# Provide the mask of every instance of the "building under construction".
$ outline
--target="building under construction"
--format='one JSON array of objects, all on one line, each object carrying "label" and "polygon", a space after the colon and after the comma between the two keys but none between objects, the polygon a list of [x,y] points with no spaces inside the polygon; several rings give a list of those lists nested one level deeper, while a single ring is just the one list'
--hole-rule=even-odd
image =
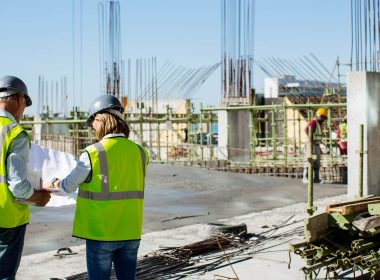
[{"label": "building under construction", "polygon": [[[336,277],[340,273],[360,271],[375,276],[380,270],[380,244],[377,239],[380,231],[380,197],[372,197],[361,200],[364,196],[380,194],[378,159],[380,155],[379,139],[380,101],[379,45],[380,1],[352,1],[352,43],[351,71],[347,75],[346,84],[340,81],[340,63],[338,58],[331,72],[312,54],[297,60],[274,58],[255,59],[253,46],[254,36],[254,0],[240,1],[221,0],[221,51],[220,62],[192,69],[166,61],[160,68],[156,58],[142,58],[124,63],[120,51],[120,10],[118,1],[107,1],[99,6],[103,48],[101,52],[102,94],[111,94],[120,98],[125,109],[124,116],[131,128],[130,138],[146,148],[153,162],[201,167],[226,172],[257,174],[301,179],[304,167],[309,169],[307,213],[311,216],[305,221],[305,242],[292,244],[290,250],[305,259],[304,273],[310,279],[316,277],[323,267],[328,275],[331,271]],[[87,115],[76,108],[68,113],[65,106],[54,112],[48,100],[48,89],[52,93],[60,88],[63,96],[67,96],[66,78],[61,79],[61,86],[47,83],[42,76],[40,82],[42,115],[22,121],[24,126],[30,130],[34,143],[79,155],[83,148],[95,141],[85,124]],[[314,215],[312,170],[315,157],[311,148],[313,144],[306,135],[305,128],[314,117],[318,108],[326,108],[328,117],[323,127],[322,154],[320,177],[325,183],[346,183],[348,196],[355,201],[329,205],[323,214]],[[220,69],[221,85],[220,106],[195,108],[191,97],[211,74]],[[339,124],[347,117],[348,126],[348,155],[340,155],[337,145],[337,132]],[[258,67],[267,74],[263,94],[256,91],[253,82],[253,67]]]},{"label": "building under construction", "polygon": [[[339,74],[330,73],[314,55],[292,61],[265,57],[262,61],[254,60],[254,1],[245,1],[237,5],[229,1],[223,0],[221,15],[221,63],[195,68],[189,68],[167,61],[160,67],[155,57],[123,61],[121,51],[120,24],[120,5],[118,1],[108,1],[99,3],[101,93],[114,95],[120,98],[125,109],[125,117],[131,128],[131,138],[142,145],[149,151],[151,160],[191,166],[199,166],[218,170],[300,178],[305,161],[304,148],[307,141],[304,129],[319,107],[326,107],[330,115],[324,128],[325,146],[322,162],[321,176],[327,182],[341,183],[346,182],[346,158],[339,155],[334,136],[340,121],[346,114],[346,88],[339,80]],[[43,113],[23,123],[34,130],[32,134],[36,142],[45,146],[73,153],[78,156],[81,150],[93,141],[85,125],[86,114],[75,108],[69,113],[67,109],[67,78],[62,78],[60,82],[47,82],[42,75],[39,79],[39,94],[38,111]],[[221,74],[221,106],[217,108],[194,108],[191,97],[218,68]],[[253,82],[253,68],[255,64],[270,76],[265,81],[264,93],[256,93]]]}]

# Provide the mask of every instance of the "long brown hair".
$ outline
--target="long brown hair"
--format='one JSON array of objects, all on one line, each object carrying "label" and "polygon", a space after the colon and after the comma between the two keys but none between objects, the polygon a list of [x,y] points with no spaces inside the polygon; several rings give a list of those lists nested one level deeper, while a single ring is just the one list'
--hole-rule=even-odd
[{"label": "long brown hair", "polygon": [[95,115],[95,119],[100,123],[100,126],[98,131],[95,130],[96,139],[101,140],[105,135],[110,134],[120,134],[120,133],[124,134],[127,138],[129,137],[130,129],[127,123],[123,120],[111,114],[107,113],[100,113]]}]

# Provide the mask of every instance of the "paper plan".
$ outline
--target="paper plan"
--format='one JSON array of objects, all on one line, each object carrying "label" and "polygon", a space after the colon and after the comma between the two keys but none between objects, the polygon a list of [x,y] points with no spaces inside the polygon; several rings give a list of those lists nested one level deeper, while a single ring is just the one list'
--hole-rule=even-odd
[{"label": "paper plan", "polygon": [[[62,179],[69,175],[72,169],[74,169],[76,165],[76,159],[72,154],[46,148],[32,143],[30,151],[30,155],[28,167],[28,179],[35,189],[40,189],[40,181],[44,184],[48,183],[55,177]],[[76,193],[68,194],[62,192],[58,193],[53,193],[49,202],[46,206],[57,207],[67,205],[74,204],[76,200]]]}]

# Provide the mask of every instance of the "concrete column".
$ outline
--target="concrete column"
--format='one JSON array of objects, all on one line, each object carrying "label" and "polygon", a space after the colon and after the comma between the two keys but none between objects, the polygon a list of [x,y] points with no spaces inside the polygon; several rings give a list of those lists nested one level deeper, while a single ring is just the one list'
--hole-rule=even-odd
[{"label": "concrete column", "polygon": [[363,195],[380,195],[380,125],[380,73],[372,72],[349,72],[347,78],[347,112],[348,134],[348,195],[350,199],[357,197],[359,186],[359,131],[359,125],[364,124],[364,149],[369,153],[364,155],[363,178]]},{"label": "concrete column", "polygon": [[[41,140],[42,128],[42,124],[34,124],[32,132],[33,134],[33,138],[35,142],[39,144]],[[34,117],[34,121],[41,121],[41,116],[39,114],[35,114]]]},{"label": "concrete column", "polygon": [[218,111],[218,140],[219,152],[218,159],[227,159],[231,160],[235,162],[244,162],[248,163],[250,160],[250,154],[249,115],[249,111]]},{"label": "concrete column", "polygon": [[227,149],[228,141],[228,112],[226,111],[218,111],[218,151],[217,156],[219,159],[228,160],[228,153]]}]

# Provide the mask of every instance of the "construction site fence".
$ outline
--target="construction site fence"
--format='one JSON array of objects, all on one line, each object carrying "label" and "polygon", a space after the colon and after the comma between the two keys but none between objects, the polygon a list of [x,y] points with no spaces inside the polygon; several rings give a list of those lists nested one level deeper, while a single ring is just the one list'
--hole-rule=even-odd
[{"label": "construction site fence", "polygon": [[[151,162],[157,162],[177,165],[207,168],[211,170],[250,174],[260,174],[270,176],[276,176],[290,178],[301,179],[303,174],[303,170],[305,163],[305,155],[293,152],[287,153],[281,152],[281,147],[274,153],[273,149],[262,147],[258,147],[253,151],[249,149],[241,149],[228,147],[208,146],[197,144],[188,144],[184,143],[177,145],[169,145],[169,143],[162,142],[160,148],[157,142],[148,148]],[[94,137],[86,136],[81,137],[62,135],[40,135],[40,138],[32,138],[34,143],[45,147],[70,153],[79,156],[88,145],[95,143]],[[346,183],[347,177],[346,156],[340,156],[336,150],[321,156],[321,166],[320,170],[321,178],[327,183]],[[227,159],[226,154],[232,151],[237,151],[244,154],[240,162],[232,162]],[[254,160],[250,160],[248,156],[254,153],[255,156]]]},{"label": "construction site fence", "polygon": [[[346,104],[308,104],[298,105],[276,104],[278,105],[225,107],[217,108],[201,108],[201,114],[193,114],[189,110],[187,115],[176,115],[169,113],[153,117],[145,114],[125,116],[131,129],[129,139],[143,146],[149,153],[151,162],[161,162],[190,165],[192,164],[218,170],[231,171],[242,170],[243,173],[255,173],[296,178],[302,177],[302,169],[305,163],[305,143],[307,139],[303,131],[306,124],[315,114],[315,110],[320,107],[327,107],[329,118],[324,128],[323,151],[321,169],[321,176],[330,182],[344,182],[342,169],[346,168],[347,157],[340,156],[334,134],[339,118],[335,116],[334,110],[344,110]],[[93,144],[95,140],[94,136],[85,125],[86,119],[82,118],[66,119],[41,118],[22,122],[31,135],[32,140],[36,143],[46,147],[71,153],[78,157],[86,146]],[[242,111],[245,115],[243,124],[239,124],[242,128],[241,135],[232,130],[231,125],[228,121],[224,124],[218,120],[219,116],[213,111]],[[213,161],[226,162],[223,166],[211,167],[201,162],[215,162]],[[228,135],[222,141],[221,128],[226,130]],[[300,109],[308,115],[306,119],[301,116]],[[220,126],[215,130],[215,123]]]}]

